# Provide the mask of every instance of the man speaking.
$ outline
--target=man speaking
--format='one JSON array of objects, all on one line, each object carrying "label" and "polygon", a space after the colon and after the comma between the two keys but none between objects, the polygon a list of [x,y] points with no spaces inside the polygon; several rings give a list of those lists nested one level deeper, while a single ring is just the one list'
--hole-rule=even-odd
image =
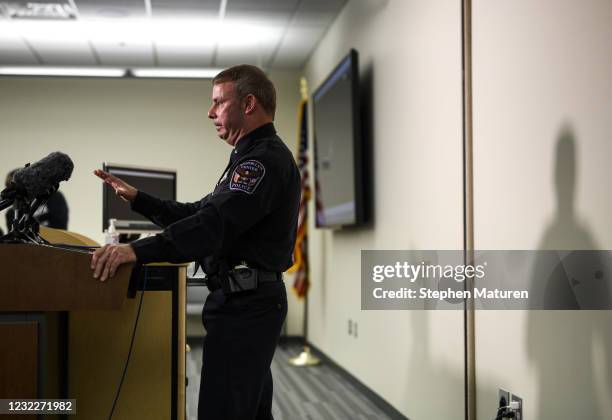
[{"label": "man speaking", "polygon": [[229,161],[212,192],[197,202],[187,203],[160,200],[134,188],[116,177],[98,169],[94,173],[112,187],[117,195],[130,202],[132,208],[164,229],[162,233],[124,245],[112,245],[97,249],[92,258],[93,276],[104,282],[113,276],[118,266],[125,263],[176,262],[200,261],[205,271],[210,292],[205,304],[202,317],[207,334],[203,349],[203,362],[198,412],[199,420],[272,420],[272,380],[270,366],[287,310],[286,290],[281,273],[292,265],[292,253],[295,240],[300,194],[299,171],[291,153],[276,133],[273,123],[276,105],[275,88],[264,72],[255,66],[241,65],[224,70],[213,79],[212,103],[207,116],[212,119],[219,137],[233,147]]}]

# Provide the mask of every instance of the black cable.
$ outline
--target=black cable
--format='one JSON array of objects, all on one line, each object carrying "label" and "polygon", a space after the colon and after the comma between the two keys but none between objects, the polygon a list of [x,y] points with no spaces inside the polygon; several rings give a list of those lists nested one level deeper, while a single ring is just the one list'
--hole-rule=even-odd
[{"label": "black cable", "polygon": [[127,371],[128,366],[130,361],[133,349],[134,341],[140,315],[144,296],[147,283],[147,266],[144,266],[144,279],[142,291],[139,303],[136,317],[135,321],[128,354],[120,381],[116,392],[110,413],[108,419],[111,420],[113,415]]},{"label": "black cable", "polygon": [[78,245],[67,244],[63,243],[54,243],[49,245],[53,246],[51,247],[67,249],[84,250],[95,250],[101,247],[97,245],[96,246]]},{"label": "black cable", "polygon": [[508,406],[502,406],[498,408],[497,415],[494,420],[514,419],[516,417],[516,413],[513,410],[510,405],[506,405]]}]

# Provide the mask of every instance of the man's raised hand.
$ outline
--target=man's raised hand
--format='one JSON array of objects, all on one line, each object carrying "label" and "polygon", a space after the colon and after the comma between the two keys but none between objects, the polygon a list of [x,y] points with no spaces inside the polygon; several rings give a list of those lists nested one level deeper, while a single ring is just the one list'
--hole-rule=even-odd
[{"label": "man's raised hand", "polygon": [[131,202],[136,198],[138,190],[119,178],[109,173],[99,169],[95,169],[93,173],[114,189],[116,195],[125,201]]}]

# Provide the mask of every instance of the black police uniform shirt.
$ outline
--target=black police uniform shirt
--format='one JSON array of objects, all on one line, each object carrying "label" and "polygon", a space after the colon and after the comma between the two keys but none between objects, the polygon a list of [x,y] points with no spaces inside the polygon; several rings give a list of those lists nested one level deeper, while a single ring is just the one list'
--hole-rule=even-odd
[{"label": "black police uniform shirt", "polygon": [[252,267],[277,272],[283,272],[292,265],[292,255],[296,234],[300,195],[300,178],[299,171],[291,152],[277,135],[273,123],[268,123],[249,133],[239,140],[231,154],[230,162],[213,191],[198,202],[182,203],[161,200],[139,191],[131,208],[165,229],[162,233],[132,243],[138,262],[143,263],[164,261],[173,262],[202,261],[207,257],[216,260],[225,259],[230,267],[245,262]]}]

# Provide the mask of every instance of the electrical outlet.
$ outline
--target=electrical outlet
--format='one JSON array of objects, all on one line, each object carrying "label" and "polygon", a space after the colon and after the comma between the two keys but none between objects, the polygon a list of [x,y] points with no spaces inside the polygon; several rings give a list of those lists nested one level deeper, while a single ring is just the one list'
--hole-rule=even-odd
[{"label": "electrical outlet", "polygon": [[519,407],[515,412],[515,420],[523,420],[523,399],[512,393],[510,401],[513,402],[517,402],[519,403]]},{"label": "electrical outlet", "polygon": [[500,417],[500,413],[502,415],[508,412],[506,408],[502,409],[502,407],[506,407],[509,405],[510,399],[510,392],[502,388],[499,388],[498,393],[497,408],[496,415],[495,419],[506,418],[504,417]]}]

